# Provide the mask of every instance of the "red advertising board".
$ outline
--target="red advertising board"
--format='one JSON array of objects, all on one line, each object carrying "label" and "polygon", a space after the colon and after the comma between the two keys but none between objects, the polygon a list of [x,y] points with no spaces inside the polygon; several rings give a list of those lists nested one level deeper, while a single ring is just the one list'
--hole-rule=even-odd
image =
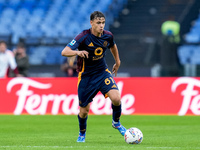
[{"label": "red advertising board", "polygon": [[[114,78],[119,88],[121,94],[122,108],[122,114],[126,115],[137,114],[147,114],[152,115],[156,114],[163,115],[200,115],[200,78],[183,77],[177,78],[153,78],[150,77],[146,78]],[[69,115],[74,114],[78,114],[79,111],[77,89],[77,78],[27,78],[20,77],[16,78],[0,79],[0,114],[13,114],[18,115],[22,114],[41,115],[50,114],[54,115],[59,114],[64,114]],[[98,93],[91,104],[90,110],[90,114],[95,114],[99,115],[104,114],[112,114],[111,103],[109,98],[105,99],[101,93]]]}]

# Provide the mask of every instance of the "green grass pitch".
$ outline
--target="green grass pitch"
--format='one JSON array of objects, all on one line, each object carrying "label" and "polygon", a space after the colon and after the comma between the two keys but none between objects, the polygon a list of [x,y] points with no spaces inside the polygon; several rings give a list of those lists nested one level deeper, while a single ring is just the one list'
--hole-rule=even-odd
[{"label": "green grass pitch", "polygon": [[123,136],[121,136],[119,132],[111,127],[111,116],[103,115],[89,115],[88,120],[88,126],[86,136],[86,143],[78,143],[76,142],[78,134],[78,123],[77,116],[73,115],[69,116],[65,115],[55,115],[57,116],[49,115],[40,116],[22,115],[18,116],[10,115],[0,115],[0,150],[63,150],[67,149],[80,150],[125,150],[129,149],[140,150],[193,150],[200,149],[200,116],[157,116],[123,115],[121,118],[121,122],[126,128],[137,127],[143,132],[144,138],[142,143],[137,145],[131,145],[126,143]]}]

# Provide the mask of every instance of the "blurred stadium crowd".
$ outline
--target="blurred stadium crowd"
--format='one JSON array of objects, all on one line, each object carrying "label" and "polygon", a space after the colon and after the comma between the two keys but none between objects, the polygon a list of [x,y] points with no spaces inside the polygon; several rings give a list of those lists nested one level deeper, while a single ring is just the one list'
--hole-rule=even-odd
[{"label": "blurred stadium crowd", "polygon": [[[121,71],[123,76],[174,76],[191,75],[196,76],[198,66],[200,63],[200,16],[199,12],[200,4],[199,0],[114,0],[0,0],[0,39],[7,41],[9,49],[14,49],[19,42],[23,42],[26,46],[29,58],[31,76],[36,76],[35,71],[43,65],[43,71],[48,70],[48,65],[55,65],[55,68],[62,64],[65,59],[59,54],[63,48],[73,37],[84,29],[90,28],[89,17],[90,13],[96,10],[102,11],[106,17],[106,29],[111,30],[115,37],[116,41],[119,46],[119,51],[123,61]],[[163,36],[161,33],[161,24],[165,21],[172,15],[180,25],[180,41],[177,46],[176,52],[178,59],[173,61],[178,61],[179,67],[179,73],[175,74],[166,73],[166,74],[159,73],[162,66],[162,53],[157,48],[162,48],[162,42],[159,41]],[[112,64],[112,60],[108,60],[108,64]],[[63,76],[60,74],[58,75],[49,75],[52,76]],[[170,51],[167,55],[171,57]],[[152,75],[152,70],[153,69],[154,75]],[[168,35],[173,37],[173,34]]]},{"label": "blurred stadium crowd", "polygon": [[[12,35],[11,40],[12,44],[17,44],[20,38],[24,38],[26,43],[31,45],[38,44],[48,44],[52,45],[54,44],[53,48],[45,47],[30,47],[29,51],[30,59],[30,64],[36,64],[34,65],[45,64],[58,64],[62,62],[62,58],[57,50],[61,50],[62,48],[56,46],[56,44],[67,44],[68,41],[67,38],[71,38],[86,28],[90,28],[89,16],[91,12],[95,10],[99,10],[106,14],[107,20],[106,28],[108,29],[109,25],[113,22],[114,17],[121,11],[126,0],[116,0],[113,4],[112,0],[52,0],[0,0],[0,35]],[[64,38],[64,43],[61,39]]]}]

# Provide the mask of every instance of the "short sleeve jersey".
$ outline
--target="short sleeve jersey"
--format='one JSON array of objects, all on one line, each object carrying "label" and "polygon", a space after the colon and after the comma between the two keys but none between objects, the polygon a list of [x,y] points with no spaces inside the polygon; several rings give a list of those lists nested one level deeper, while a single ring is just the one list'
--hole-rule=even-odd
[{"label": "short sleeve jersey", "polygon": [[90,75],[101,72],[102,71],[108,68],[104,56],[105,58],[106,50],[111,47],[115,44],[112,33],[110,31],[104,30],[102,36],[100,37],[98,37],[92,34],[90,30],[90,29],[83,31],[74,38],[67,46],[71,48],[73,50],[77,50],[81,51],[82,50],[87,50],[85,51],[89,52],[89,58],[84,58],[78,57],[77,68],[78,71],[82,73],[82,75],[86,75],[90,74]]}]

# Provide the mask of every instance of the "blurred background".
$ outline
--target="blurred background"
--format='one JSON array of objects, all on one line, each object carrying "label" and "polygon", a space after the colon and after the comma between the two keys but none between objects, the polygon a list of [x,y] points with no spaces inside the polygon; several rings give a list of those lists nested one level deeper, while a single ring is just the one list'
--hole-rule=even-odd
[{"label": "blurred background", "polygon": [[[113,34],[118,47],[122,64],[119,70],[118,76],[123,77],[151,77],[174,76],[200,76],[200,70],[200,1],[198,0],[0,0],[0,40],[5,40],[10,50],[15,49],[18,44],[22,43],[25,45],[30,64],[28,77],[62,77],[66,76],[61,66],[66,59],[60,54],[64,47],[82,30],[90,28],[89,18],[91,13],[96,10],[101,11],[106,15],[106,30],[110,30]],[[107,52],[106,60],[111,70],[114,60],[110,52]]]}]

